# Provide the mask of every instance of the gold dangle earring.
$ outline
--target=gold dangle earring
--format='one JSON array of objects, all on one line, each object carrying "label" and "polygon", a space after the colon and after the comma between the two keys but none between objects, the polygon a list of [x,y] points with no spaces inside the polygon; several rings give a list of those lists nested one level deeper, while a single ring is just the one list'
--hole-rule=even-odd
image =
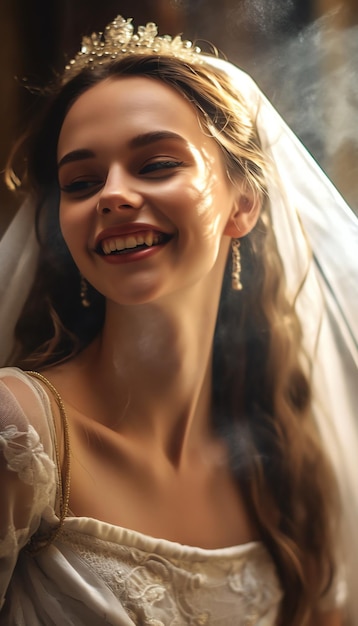
[{"label": "gold dangle earring", "polygon": [[84,308],[86,308],[90,307],[91,303],[89,299],[88,298],[88,284],[85,278],[81,275],[80,284],[80,295],[81,303]]},{"label": "gold dangle earring", "polygon": [[232,284],[232,289],[236,291],[242,290],[243,287],[240,279],[241,269],[241,264],[240,243],[240,239],[232,239],[232,245],[231,243],[232,251],[232,270],[231,274]]}]

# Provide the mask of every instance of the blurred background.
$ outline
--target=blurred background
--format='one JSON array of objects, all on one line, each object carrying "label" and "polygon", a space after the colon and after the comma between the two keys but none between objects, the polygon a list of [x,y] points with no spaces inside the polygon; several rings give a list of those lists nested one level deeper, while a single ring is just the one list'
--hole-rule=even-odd
[{"label": "blurred background", "polygon": [[228,0],[87,0],[0,0],[0,228],[1,235],[16,210],[20,200],[5,187],[3,172],[7,158],[16,139],[29,125],[42,100],[41,90],[78,50],[82,35],[101,30],[118,14],[133,18],[136,26],[153,20],[158,24],[160,33],[183,34],[186,39],[210,41],[231,60],[250,73],[330,177],[354,210],[358,213],[358,0]]}]

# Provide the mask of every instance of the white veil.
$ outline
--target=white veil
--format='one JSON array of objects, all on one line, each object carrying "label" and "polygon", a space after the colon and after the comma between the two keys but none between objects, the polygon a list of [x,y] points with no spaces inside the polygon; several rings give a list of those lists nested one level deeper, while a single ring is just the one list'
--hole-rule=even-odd
[{"label": "white veil", "polygon": [[235,87],[246,98],[256,122],[263,148],[271,162],[274,172],[269,181],[269,193],[274,232],[285,270],[289,293],[294,301],[297,295],[296,308],[303,328],[305,347],[312,364],[312,378],[315,420],[337,476],[343,508],[342,536],[349,598],[348,612],[351,626],[358,624],[358,467],[358,356],[358,220],[323,172],[248,75],[225,61],[208,58],[207,62],[229,76]]},{"label": "white veil", "polygon": [[0,367],[4,366],[12,350],[15,326],[30,290],[34,279],[38,254],[38,247],[36,238],[34,221],[35,209],[29,201],[25,201],[17,213],[0,242],[0,330],[1,334],[0,343]]},{"label": "white veil", "polygon": [[[256,120],[263,148],[277,173],[269,183],[270,202],[275,235],[284,266],[289,291],[293,300],[299,292],[296,305],[304,332],[306,350],[313,364],[312,373],[315,418],[336,472],[344,508],[344,537],[346,544],[347,582],[351,589],[350,598],[351,624],[358,624],[358,594],[354,592],[358,584],[358,483],[355,466],[358,460],[358,419],[356,407],[358,403],[358,221],[331,183],[248,75],[226,61],[204,56],[204,62],[218,69],[229,76],[238,92],[244,95]],[[0,326],[1,330],[0,365],[5,365],[13,343],[13,329],[33,280],[37,249],[33,233],[33,209],[25,202],[0,243]]]}]

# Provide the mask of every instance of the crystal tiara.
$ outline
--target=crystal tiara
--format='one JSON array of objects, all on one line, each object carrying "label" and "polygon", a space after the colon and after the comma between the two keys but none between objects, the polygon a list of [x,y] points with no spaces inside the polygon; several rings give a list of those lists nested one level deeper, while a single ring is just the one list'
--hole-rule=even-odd
[{"label": "crystal tiara", "polygon": [[118,15],[111,23],[106,26],[104,33],[100,32],[82,38],[81,49],[71,61],[66,65],[62,82],[67,82],[86,67],[93,68],[109,62],[127,54],[151,54],[166,55],[179,58],[187,62],[200,62],[200,48],[196,46],[190,41],[182,40],[180,35],[173,38],[169,35],[159,36],[156,24],[150,22],[143,26],[138,27],[137,33],[134,33],[132,18],[126,19]]}]

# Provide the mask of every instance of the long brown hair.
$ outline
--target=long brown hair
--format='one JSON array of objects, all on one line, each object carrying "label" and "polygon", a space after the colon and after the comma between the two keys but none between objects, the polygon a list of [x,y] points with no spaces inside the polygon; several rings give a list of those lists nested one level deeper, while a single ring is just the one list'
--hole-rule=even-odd
[{"label": "long brown hair", "polygon": [[226,268],[214,341],[213,380],[214,427],[229,442],[232,470],[245,496],[247,505],[275,562],[284,593],[280,617],[281,625],[300,626],[308,623],[321,595],[335,573],[331,530],[334,502],[326,494],[332,494],[332,477],[318,442],[311,418],[311,388],[300,363],[301,329],[293,304],[286,297],[284,274],[271,223],[269,201],[266,194],[267,162],[261,149],[256,128],[245,103],[224,76],[204,65],[188,65],[174,58],[142,55],[123,58],[91,70],[84,70],[59,90],[36,129],[21,144],[16,156],[27,155],[23,186],[35,195],[37,206],[37,224],[41,253],[37,278],[16,329],[17,344],[11,363],[24,367],[39,368],[71,357],[88,344],[103,325],[104,298],[92,289],[89,297],[92,301],[91,309],[82,309],[80,301],[79,275],[62,238],[58,220],[58,191],[56,160],[57,139],[66,113],[78,96],[103,79],[127,75],[144,75],[168,84],[193,104],[204,132],[212,136],[221,148],[228,176],[233,180],[244,177],[256,195],[262,199],[262,213],[254,230],[242,240],[242,292],[232,292],[229,285],[230,267]]}]

